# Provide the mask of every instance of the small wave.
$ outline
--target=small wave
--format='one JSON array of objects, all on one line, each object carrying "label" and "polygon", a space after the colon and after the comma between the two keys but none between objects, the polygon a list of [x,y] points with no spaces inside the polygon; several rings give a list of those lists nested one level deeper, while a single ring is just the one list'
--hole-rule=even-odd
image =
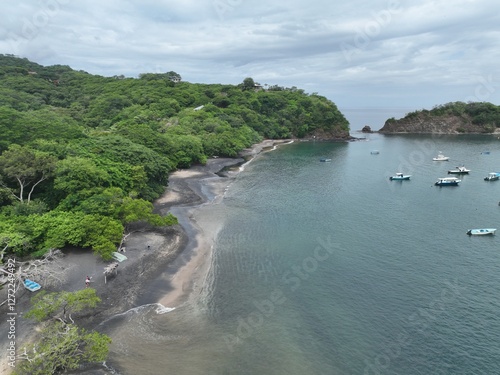
[{"label": "small wave", "polygon": [[158,306],[155,311],[158,315],[161,315],[172,311],[175,310],[175,307],[169,308],[171,307],[166,307],[158,303]]},{"label": "small wave", "polygon": [[136,314],[141,313],[148,309],[152,311],[155,307],[154,312],[159,315],[161,315],[175,310],[175,307],[166,307],[159,303],[153,303],[151,304],[147,304],[135,307],[130,309],[126,311],[115,315],[107,319],[98,325],[102,325],[111,320],[120,317],[128,316],[132,314]]}]

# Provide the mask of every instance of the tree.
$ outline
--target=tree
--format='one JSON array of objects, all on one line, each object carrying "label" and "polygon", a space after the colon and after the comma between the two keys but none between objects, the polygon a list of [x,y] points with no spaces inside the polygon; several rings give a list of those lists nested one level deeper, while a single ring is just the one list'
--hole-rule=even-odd
[{"label": "tree", "polygon": [[23,353],[18,357],[25,360],[18,365],[14,373],[20,375],[50,375],[64,373],[69,370],[74,370],[79,368],[82,364],[103,362],[108,356],[111,339],[106,335],[96,332],[88,332],[84,329],[80,328],[75,325],[66,325],[60,322],[53,322],[43,329],[37,342],[23,348]]},{"label": "tree", "polygon": [[40,322],[49,319],[50,321],[41,331],[38,341],[23,347],[20,358],[25,360],[18,365],[15,374],[22,375],[26,374],[33,375],[48,375],[57,374],[76,369],[84,364],[104,361],[108,355],[111,339],[106,335],[94,331],[90,332],[77,326],[70,315],[94,307],[101,301],[92,288],[87,288],[76,292],[57,292],[51,293],[41,292],[32,299],[33,308],[24,315]]},{"label": "tree", "polygon": [[250,77],[248,77],[244,79],[242,85],[242,90],[245,91],[251,90],[255,89],[255,84],[254,80]]},{"label": "tree", "polygon": [[[56,163],[56,158],[48,153],[37,151],[27,146],[12,145],[0,156],[0,185],[10,190],[12,194],[21,202],[30,202],[33,191],[40,183],[52,176]],[[17,183],[19,189],[10,188],[5,180],[4,182],[1,178],[3,176]],[[25,192],[30,187],[30,188],[25,201]]]},{"label": "tree", "polygon": [[96,294],[95,288],[87,288],[74,292],[69,292],[65,291],[48,293],[44,291],[37,293],[32,299],[32,309],[25,314],[25,317],[34,319],[40,322],[49,319],[58,320],[65,324],[73,321],[71,314],[76,313],[89,308],[95,308],[101,300]]},{"label": "tree", "polygon": [[69,157],[59,162],[55,171],[54,187],[68,194],[76,193],[80,190],[110,185],[110,177],[106,171],[98,167],[93,160],[87,158],[77,157]]}]

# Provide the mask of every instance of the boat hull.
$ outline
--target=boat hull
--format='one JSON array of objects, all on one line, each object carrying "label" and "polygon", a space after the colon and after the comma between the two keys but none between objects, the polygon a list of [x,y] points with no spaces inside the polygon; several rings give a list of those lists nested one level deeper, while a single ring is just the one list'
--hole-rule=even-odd
[{"label": "boat hull", "polygon": [[398,180],[400,181],[405,180],[409,180],[411,176],[401,176],[403,177],[397,176],[392,176],[391,175],[390,180],[398,181]]},{"label": "boat hull", "polygon": [[438,186],[458,186],[459,183],[457,182],[436,182],[435,185]]},{"label": "boat hull", "polygon": [[461,180],[455,177],[448,177],[444,178],[439,178],[435,183],[436,186],[457,186],[461,181]]},{"label": "boat hull", "polygon": [[474,235],[494,235],[497,229],[492,228],[488,228],[486,229],[469,229],[466,233],[466,234],[471,236]]}]

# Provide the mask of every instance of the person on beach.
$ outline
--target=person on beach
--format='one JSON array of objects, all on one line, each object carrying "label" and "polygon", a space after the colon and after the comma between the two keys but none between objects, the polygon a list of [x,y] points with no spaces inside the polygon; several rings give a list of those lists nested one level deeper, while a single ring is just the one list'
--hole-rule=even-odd
[{"label": "person on beach", "polygon": [[87,276],[85,282],[86,287],[89,287],[90,285],[90,278],[91,277]]}]

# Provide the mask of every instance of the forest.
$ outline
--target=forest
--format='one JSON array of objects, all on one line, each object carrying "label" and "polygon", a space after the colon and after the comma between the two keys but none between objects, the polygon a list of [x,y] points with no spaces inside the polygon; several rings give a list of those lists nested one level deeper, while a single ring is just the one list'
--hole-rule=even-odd
[{"label": "forest", "polygon": [[153,201],[163,193],[168,183],[168,175],[177,169],[205,163],[211,157],[236,157],[240,151],[265,138],[280,139],[309,137],[319,131],[344,135],[349,133],[349,124],[333,102],[315,93],[309,94],[295,87],[261,86],[248,76],[238,85],[188,83],[176,72],[144,73],[135,78],[121,76],[105,77],[75,70],[63,65],[43,66],[29,60],[11,55],[0,55],[0,257],[10,254],[20,257],[39,257],[52,249],[70,246],[90,249],[108,260],[130,225],[139,222],[160,226],[177,224],[176,218],[171,215],[161,217],[153,212]]}]

